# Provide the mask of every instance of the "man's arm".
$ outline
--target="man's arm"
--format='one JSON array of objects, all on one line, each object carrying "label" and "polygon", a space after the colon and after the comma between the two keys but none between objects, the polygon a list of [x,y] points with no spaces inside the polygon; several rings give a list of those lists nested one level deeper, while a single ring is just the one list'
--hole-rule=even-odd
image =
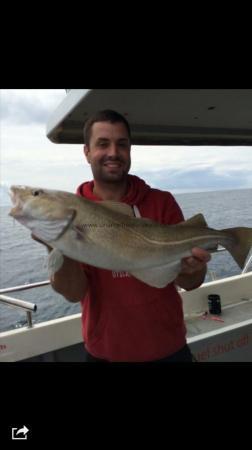
[{"label": "man's arm", "polygon": [[182,266],[181,271],[175,281],[178,286],[186,290],[192,290],[200,286],[204,281],[207,270],[207,262],[209,262],[211,258],[210,253],[205,250],[198,248],[192,248],[192,256],[187,258],[182,259]]},{"label": "man's arm", "polygon": [[[59,270],[50,278],[51,285],[55,291],[65,297],[68,301],[73,302],[78,302],[82,300],[85,296],[88,290],[88,280],[83,269],[82,268],[80,263],[69,258],[64,255],[64,260],[63,264]],[[38,242],[46,246],[49,252],[53,249],[47,245],[35,236],[32,234],[32,238]]]}]

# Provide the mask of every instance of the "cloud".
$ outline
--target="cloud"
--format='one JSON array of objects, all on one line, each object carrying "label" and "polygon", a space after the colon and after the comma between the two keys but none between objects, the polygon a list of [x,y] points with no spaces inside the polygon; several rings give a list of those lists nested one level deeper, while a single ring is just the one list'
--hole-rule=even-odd
[{"label": "cloud", "polygon": [[243,188],[252,187],[252,154],[251,147],[180,147],[168,146],[162,148],[158,147],[133,148],[132,155],[132,171],[140,174],[144,178],[151,181],[155,187],[187,190],[222,189]]},{"label": "cloud", "polygon": [[157,171],[162,170],[165,168],[175,170],[193,170],[198,168],[203,170],[212,167],[222,172],[226,169],[237,168],[252,168],[252,147],[233,147],[199,146],[186,146],[173,146],[155,147],[151,146],[139,147],[132,147],[132,164],[136,170],[141,170],[143,164],[148,167],[150,171]]},{"label": "cloud", "polygon": [[52,91],[46,90],[1,90],[0,96],[0,115],[1,121],[10,123],[23,125],[26,124],[32,125],[33,124],[45,124],[53,110],[58,105],[65,95],[63,90]]},{"label": "cloud", "polygon": [[77,186],[84,181],[92,179],[92,174],[89,165],[82,159],[78,164],[74,161],[68,161],[68,162],[61,160],[49,164],[48,161],[34,161],[36,160],[28,161],[23,160],[12,161],[11,164],[6,163],[2,168],[2,184],[8,186],[17,184],[26,185],[37,187],[42,187],[52,189],[66,190],[71,192],[75,192]]},{"label": "cloud", "polygon": [[234,189],[246,188],[252,186],[252,179],[250,170],[245,171],[241,170],[234,170],[224,173],[217,173],[214,168],[209,168],[201,169],[180,170],[174,171],[165,169],[157,172],[147,171],[139,171],[139,176],[146,180],[147,184],[149,182],[152,186],[160,189],[182,191],[211,190]]}]

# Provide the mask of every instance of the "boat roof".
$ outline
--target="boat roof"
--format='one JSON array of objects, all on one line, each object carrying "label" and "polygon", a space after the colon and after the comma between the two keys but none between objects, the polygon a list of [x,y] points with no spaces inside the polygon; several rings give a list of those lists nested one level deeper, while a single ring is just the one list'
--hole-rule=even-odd
[{"label": "boat roof", "polygon": [[64,99],[49,119],[47,126],[47,136],[52,142],[59,143],[79,144],[84,143],[83,130],[85,122],[90,115],[99,110],[108,109],[113,109],[124,115],[130,124],[132,135],[132,145],[243,145],[252,145],[252,89],[69,89]]}]

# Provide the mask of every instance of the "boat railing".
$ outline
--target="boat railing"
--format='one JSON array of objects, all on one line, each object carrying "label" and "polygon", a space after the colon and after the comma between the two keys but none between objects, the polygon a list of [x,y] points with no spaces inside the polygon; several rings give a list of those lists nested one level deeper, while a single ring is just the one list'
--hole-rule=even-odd
[{"label": "boat railing", "polygon": [[50,283],[49,279],[45,281],[39,282],[22,285],[17,286],[8,288],[0,289],[0,303],[16,308],[20,308],[26,311],[27,321],[27,325],[30,329],[32,326],[32,312],[36,312],[37,308],[37,304],[29,302],[15,298],[4,295],[12,292],[16,292],[35,288],[45,286],[50,284]]},{"label": "boat railing", "polygon": [[[32,312],[35,312],[37,309],[37,304],[29,302],[11,297],[4,295],[8,293],[21,291],[35,288],[49,285],[51,281],[47,280],[45,281],[39,282],[21,285],[13,287],[8,288],[0,289],[0,303],[17,308],[20,308],[26,311],[27,317],[27,324],[30,329],[32,326]],[[252,252],[251,252],[243,269],[241,273],[243,274],[248,272],[250,265],[252,261]],[[217,279],[216,273],[210,269],[209,273],[213,281]],[[227,250],[220,246],[215,252],[217,254]]]}]

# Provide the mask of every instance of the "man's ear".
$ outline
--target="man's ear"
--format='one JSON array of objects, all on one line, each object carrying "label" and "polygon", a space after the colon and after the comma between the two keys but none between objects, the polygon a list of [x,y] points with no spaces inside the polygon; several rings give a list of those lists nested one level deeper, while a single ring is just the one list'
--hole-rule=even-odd
[{"label": "man's ear", "polygon": [[90,165],[89,155],[89,151],[90,153],[89,147],[85,144],[83,150],[87,161]]}]

